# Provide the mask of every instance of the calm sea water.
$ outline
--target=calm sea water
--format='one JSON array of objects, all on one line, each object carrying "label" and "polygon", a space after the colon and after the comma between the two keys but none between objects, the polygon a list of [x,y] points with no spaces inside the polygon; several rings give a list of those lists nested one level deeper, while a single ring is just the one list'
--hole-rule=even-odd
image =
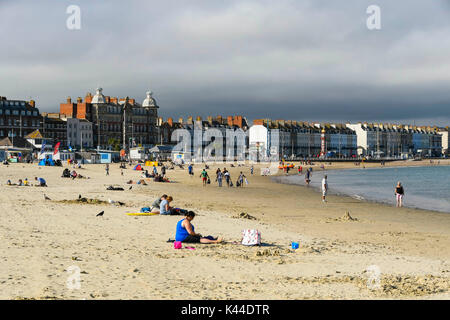
[{"label": "calm sea water", "polygon": [[[367,200],[387,203],[395,205],[394,189],[398,181],[402,182],[405,191],[404,206],[409,207],[426,209],[446,212],[450,212],[450,166],[437,166],[433,167],[415,167],[381,168],[338,170],[323,171],[321,170],[313,171],[311,186],[319,188],[323,175],[327,173],[330,193],[348,195],[361,200]],[[304,176],[289,176],[281,179],[280,182],[304,185]]]}]

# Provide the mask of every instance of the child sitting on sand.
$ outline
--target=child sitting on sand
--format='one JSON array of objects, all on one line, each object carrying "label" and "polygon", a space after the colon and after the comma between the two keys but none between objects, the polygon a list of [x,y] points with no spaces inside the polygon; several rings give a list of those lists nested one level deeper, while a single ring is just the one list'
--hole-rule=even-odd
[{"label": "child sitting on sand", "polygon": [[46,187],[47,187],[47,185],[45,179],[38,177],[40,178],[36,177],[35,176],[35,180],[38,181],[39,185],[37,186]]},{"label": "child sitting on sand", "polygon": [[202,237],[202,235],[198,233],[195,233],[195,229],[191,222],[195,218],[195,213],[192,211],[188,211],[185,216],[185,218],[181,220],[177,223],[175,240],[187,243],[219,243],[223,241],[222,237],[217,238],[211,237],[213,236]]}]

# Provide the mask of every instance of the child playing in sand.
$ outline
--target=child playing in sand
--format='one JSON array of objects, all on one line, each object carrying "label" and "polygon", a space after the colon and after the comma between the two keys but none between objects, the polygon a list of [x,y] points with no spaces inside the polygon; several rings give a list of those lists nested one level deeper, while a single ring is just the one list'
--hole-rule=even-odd
[{"label": "child playing in sand", "polygon": [[35,176],[35,180],[38,181],[39,185],[39,186],[43,187],[47,187],[47,185],[45,179],[38,177],[40,178],[36,177]]},{"label": "child playing in sand", "polygon": [[175,240],[187,243],[219,243],[223,241],[222,237],[216,238],[211,236],[203,237],[200,233],[195,233],[195,229],[191,222],[195,218],[195,213],[192,211],[188,211],[185,216],[185,218],[181,220],[177,223]]}]

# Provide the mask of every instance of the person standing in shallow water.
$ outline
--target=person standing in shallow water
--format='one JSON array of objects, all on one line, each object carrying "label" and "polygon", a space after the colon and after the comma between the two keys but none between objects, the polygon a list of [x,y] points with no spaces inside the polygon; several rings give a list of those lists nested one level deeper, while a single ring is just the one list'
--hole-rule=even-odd
[{"label": "person standing in shallow water", "polygon": [[402,207],[403,203],[404,191],[403,187],[400,181],[399,181],[395,189],[396,201],[396,206],[398,207]]}]

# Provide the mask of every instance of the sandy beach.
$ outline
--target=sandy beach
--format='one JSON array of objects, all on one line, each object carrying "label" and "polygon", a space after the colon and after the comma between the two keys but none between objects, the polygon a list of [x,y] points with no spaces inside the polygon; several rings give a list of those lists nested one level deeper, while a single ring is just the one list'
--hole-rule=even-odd
[{"label": "sandy beach", "polygon": [[[255,174],[250,176],[250,166],[231,168],[227,165],[234,182],[241,170],[248,178],[250,184],[242,188],[219,188],[212,178],[212,184],[203,188],[200,177],[200,165],[194,166],[194,177],[189,176],[186,169],[167,170],[167,175],[173,183],[157,183],[147,179],[147,186],[134,184],[130,191],[127,180],[140,180],[140,173],[127,166],[122,177],[118,164],[110,164],[110,175],[106,177],[104,165],[87,165],[76,171],[90,179],[61,179],[62,167],[40,167],[36,164],[13,164],[0,167],[1,224],[0,229],[0,299],[450,299],[450,214],[405,208],[363,201],[343,196],[328,196],[328,203],[322,203],[320,193],[308,187],[275,183],[272,177],[260,176],[260,165],[255,166]],[[195,250],[175,250],[168,239],[174,239],[178,216],[127,216],[126,212],[138,212],[141,207],[148,206],[163,193],[174,196],[173,206],[193,210],[198,213],[193,222],[198,233],[224,236],[226,243],[214,245],[194,244]],[[232,242],[240,241],[242,229],[257,229],[261,231],[263,246],[247,247]],[[28,178],[34,185],[34,176],[46,178],[48,188],[7,186],[6,181]],[[67,281],[74,267],[79,268],[81,281],[80,289],[68,289]],[[380,272],[379,285],[368,285],[369,274],[374,268]],[[356,168],[352,163],[326,165],[327,169]],[[80,196],[107,202],[91,204],[74,201]],[[430,165],[429,161],[406,162],[385,165]],[[106,191],[109,185],[122,186],[125,191]],[[107,203],[108,199],[124,202],[124,207]],[[211,178],[219,165],[211,164],[209,171]],[[291,250],[292,240],[300,243],[299,250]],[[441,166],[450,164],[449,160],[440,160]],[[346,211],[355,220],[345,219]],[[95,217],[100,210],[105,212],[102,217]],[[369,162],[366,167],[381,166]],[[45,201],[44,193],[51,199]],[[246,212],[246,218],[239,217]]]}]

